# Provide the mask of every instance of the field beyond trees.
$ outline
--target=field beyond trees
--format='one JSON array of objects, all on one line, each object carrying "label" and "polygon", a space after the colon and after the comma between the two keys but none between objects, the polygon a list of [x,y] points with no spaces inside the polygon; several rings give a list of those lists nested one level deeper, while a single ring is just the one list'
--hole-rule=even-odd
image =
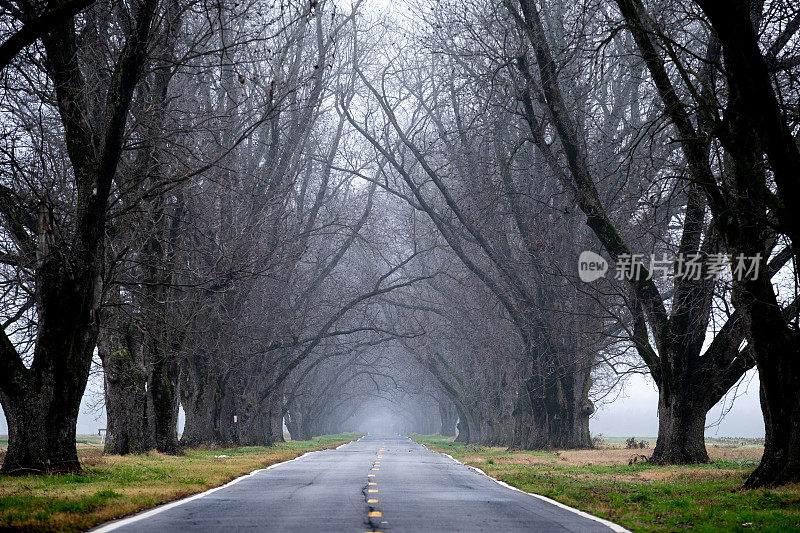
[{"label": "field beyond trees", "polygon": [[255,470],[292,459],[310,451],[332,448],[358,438],[355,434],[322,435],[309,441],[289,441],[269,447],[245,447],[226,449],[187,449],[183,456],[172,456],[154,452],[142,455],[102,456],[102,447],[88,444],[78,445],[79,457],[84,470],[83,474],[40,476],[0,476],[0,530],[9,529],[28,531],[82,531],[105,522],[222,485],[235,478]]},{"label": "field beyond trees", "polygon": [[779,488],[746,490],[741,488],[742,484],[758,465],[763,450],[761,446],[715,444],[711,440],[707,446],[712,463],[686,466],[659,466],[644,462],[629,463],[650,451],[626,449],[621,444],[611,443],[590,450],[548,451],[510,451],[506,448],[466,445],[445,437],[415,434],[412,439],[433,450],[445,453],[464,463],[480,469],[489,475],[527,492],[536,493],[612,521],[636,532],[697,531],[750,531],[781,532],[800,530],[800,484],[790,484]]}]

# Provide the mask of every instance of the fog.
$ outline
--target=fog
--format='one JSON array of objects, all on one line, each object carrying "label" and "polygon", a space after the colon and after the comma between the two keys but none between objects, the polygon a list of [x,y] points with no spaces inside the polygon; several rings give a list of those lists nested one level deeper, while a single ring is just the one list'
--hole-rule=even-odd
[{"label": "fog", "polygon": [[[593,436],[599,434],[609,437],[655,437],[658,428],[657,411],[658,392],[650,379],[643,377],[631,377],[613,402],[600,406],[589,422]],[[758,395],[757,372],[751,371],[746,376],[731,407],[731,401],[724,402],[726,416],[717,422],[723,410],[723,402],[714,407],[707,416],[706,437],[731,437],[764,438],[764,427]],[[401,419],[386,407],[367,402],[360,413],[351,423],[352,428],[361,432],[392,433],[401,429]],[[102,392],[102,384],[99,379],[92,379],[82,404],[77,429],[78,434],[97,435],[98,429],[107,427],[105,409],[90,409],[88,403],[96,403]],[[4,416],[0,420],[0,434],[8,434]],[[185,416],[179,416],[178,431],[182,433]]]}]

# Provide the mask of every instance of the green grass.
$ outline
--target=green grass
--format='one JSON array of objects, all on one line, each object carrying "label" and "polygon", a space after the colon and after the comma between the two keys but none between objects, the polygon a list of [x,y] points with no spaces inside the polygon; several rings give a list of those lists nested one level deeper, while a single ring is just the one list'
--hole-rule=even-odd
[{"label": "green grass", "polygon": [[76,442],[79,444],[93,444],[98,445],[103,442],[102,437],[95,435],[76,435]]},{"label": "green grass", "polygon": [[618,523],[633,531],[658,532],[689,530],[703,532],[730,531],[754,531],[775,532],[800,531],[800,484],[772,489],[742,490],[741,485],[757,463],[753,459],[718,460],[706,465],[678,466],[656,466],[646,463],[626,464],[593,464],[607,462],[626,453],[636,453],[640,450],[592,450],[575,453],[515,451],[454,443],[449,438],[414,435],[413,439],[435,450],[447,453],[461,461],[484,470],[487,474],[528,492],[537,493]]},{"label": "green grass", "polygon": [[[102,437],[95,435],[76,435],[76,443],[81,444],[87,444],[100,445],[102,442]],[[8,446],[8,435],[0,435],[0,448],[4,448]]]},{"label": "green grass", "polygon": [[223,449],[189,449],[184,456],[176,457],[155,453],[127,456],[103,456],[99,447],[78,447],[84,473],[80,475],[40,476],[0,476],[0,529],[11,529],[27,531],[79,531],[88,529],[106,521],[123,516],[220,485],[253,470],[291,459],[309,451],[334,447],[359,437],[352,434],[320,436],[310,441],[292,441],[269,447],[247,447]]}]

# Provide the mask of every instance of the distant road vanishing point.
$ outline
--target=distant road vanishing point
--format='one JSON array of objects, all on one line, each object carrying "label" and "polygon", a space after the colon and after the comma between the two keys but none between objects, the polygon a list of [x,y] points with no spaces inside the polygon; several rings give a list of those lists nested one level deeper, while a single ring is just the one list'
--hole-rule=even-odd
[{"label": "distant road vanishing point", "polygon": [[627,531],[622,527],[540,497],[512,489],[473,469],[397,435],[369,435],[336,449],[314,452],[237,479],[225,486],[97,527],[95,532],[267,532],[369,532],[382,531],[405,532],[553,532],[602,533]]}]

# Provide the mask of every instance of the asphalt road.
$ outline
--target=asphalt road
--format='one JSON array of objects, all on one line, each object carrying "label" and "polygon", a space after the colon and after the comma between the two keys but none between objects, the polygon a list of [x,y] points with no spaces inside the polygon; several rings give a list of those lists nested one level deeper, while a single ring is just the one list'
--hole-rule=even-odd
[{"label": "asphalt road", "polygon": [[404,437],[371,435],[333,450],[315,452],[242,478],[224,487],[102,526],[95,531],[138,532],[298,532],[355,532],[378,531],[411,532],[573,532],[588,533],[613,531],[613,525],[504,486],[490,478],[441,454],[430,451]]}]

